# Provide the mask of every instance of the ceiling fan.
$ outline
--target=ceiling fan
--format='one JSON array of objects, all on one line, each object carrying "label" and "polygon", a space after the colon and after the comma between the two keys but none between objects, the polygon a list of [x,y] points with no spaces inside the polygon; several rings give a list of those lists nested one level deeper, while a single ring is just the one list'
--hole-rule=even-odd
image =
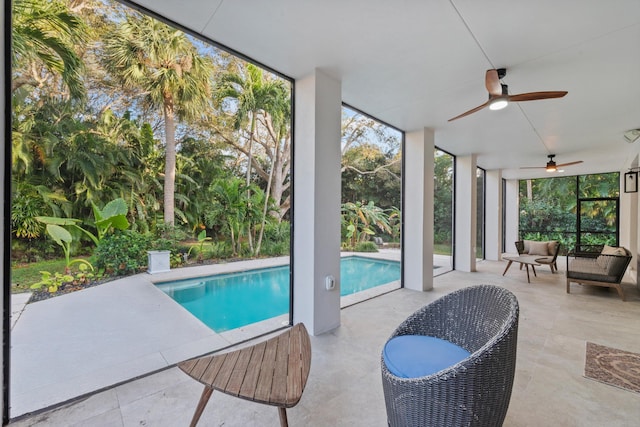
[{"label": "ceiling fan", "polygon": [[533,92],[511,95],[508,94],[508,86],[499,81],[506,76],[506,68],[495,69],[487,70],[485,78],[485,85],[489,94],[489,98],[487,102],[455,117],[448,120],[449,122],[464,117],[480,110],[488,106],[492,110],[498,110],[506,107],[511,102],[518,102],[547,99],[564,97],[569,92],[565,91],[551,91]]},{"label": "ceiling fan", "polygon": [[552,154],[548,156],[549,160],[545,166],[539,167],[521,167],[521,169],[544,169],[548,172],[554,172],[558,171],[558,168],[582,163],[584,161],[576,161],[565,163],[560,164],[556,164],[556,162],[552,159],[556,156]]}]

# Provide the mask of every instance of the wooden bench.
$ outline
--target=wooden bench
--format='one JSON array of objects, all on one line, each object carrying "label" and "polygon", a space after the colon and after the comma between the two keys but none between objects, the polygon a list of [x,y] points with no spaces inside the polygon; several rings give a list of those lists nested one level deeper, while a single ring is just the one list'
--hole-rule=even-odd
[{"label": "wooden bench", "polygon": [[294,406],[299,402],[308,378],[311,359],[311,348],[309,336],[303,324],[299,323],[281,334],[262,342],[246,348],[222,354],[203,357],[182,362],[177,366],[184,372],[205,386],[191,422],[190,427],[196,425],[211,395],[214,390],[248,400],[278,407],[281,427],[288,426],[286,409]]}]

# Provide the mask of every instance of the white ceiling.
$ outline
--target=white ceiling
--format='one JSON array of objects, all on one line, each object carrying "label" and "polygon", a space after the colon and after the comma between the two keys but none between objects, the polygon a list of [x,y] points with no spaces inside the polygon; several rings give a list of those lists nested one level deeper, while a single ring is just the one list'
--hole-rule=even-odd
[{"label": "white ceiling", "polygon": [[[456,155],[478,154],[478,165],[486,169],[503,169],[504,178],[548,176],[544,170],[520,170],[521,166],[545,166],[547,154],[555,154],[558,164],[582,159],[585,163],[567,168],[565,174],[621,171],[628,167],[639,148],[624,141],[623,132],[640,126],[640,0],[480,0],[427,1],[423,0],[315,0],[137,0],[138,4],[294,79],[309,75],[317,68],[341,81],[344,102],[407,132],[425,127],[434,128],[437,146]],[[485,70],[506,67],[509,93],[567,90],[565,98],[512,104],[502,111],[483,110],[450,123],[446,120],[487,101]]]}]

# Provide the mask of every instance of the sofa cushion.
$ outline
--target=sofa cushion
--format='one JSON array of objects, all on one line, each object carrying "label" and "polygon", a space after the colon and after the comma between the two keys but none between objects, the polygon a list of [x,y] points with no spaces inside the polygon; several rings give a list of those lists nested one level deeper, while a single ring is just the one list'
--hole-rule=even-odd
[{"label": "sofa cushion", "polygon": [[430,336],[416,335],[401,335],[390,339],[385,345],[383,352],[383,359],[386,366],[391,373],[402,378],[415,378],[430,375],[454,365],[468,357],[470,352],[448,341]]},{"label": "sofa cushion", "polygon": [[548,255],[553,256],[555,253],[558,245],[558,241],[552,240],[547,243],[548,247]]},{"label": "sofa cushion", "polygon": [[619,256],[623,256],[627,255],[625,249],[621,247],[613,247],[606,245],[604,245],[600,256],[597,257],[597,261],[600,266],[605,269],[611,270],[619,264],[616,262],[616,257],[608,256],[607,255]]},{"label": "sofa cushion", "polygon": [[616,255],[625,256],[626,252],[624,248],[622,247],[612,247],[604,244],[601,254],[606,255]]},{"label": "sofa cushion", "polygon": [[[567,278],[576,279],[615,283],[617,278],[613,275],[608,275],[608,269],[601,266],[597,259],[591,258],[576,258],[570,262],[567,271]],[[617,258],[615,257],[607,257],[610,258]]]},{"label": "sofa cushion", "polygon": [[527,254],[529,253],[531,240],[523,240],[524,248],[524,253]]},{"label": "sofa cushion", "polygon": [[529,244],[529,252],[528,250],[529,255],[536,255],[547,256],[549,255],[548,246],[548,242],[541,242],[531,241]]}]

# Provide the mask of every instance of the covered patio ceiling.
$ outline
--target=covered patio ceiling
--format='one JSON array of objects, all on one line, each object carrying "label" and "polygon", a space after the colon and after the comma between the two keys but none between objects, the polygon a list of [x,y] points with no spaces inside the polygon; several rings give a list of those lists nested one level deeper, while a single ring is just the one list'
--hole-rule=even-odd
[{"label": "covered patio ceiling", "polygon": [[[640,3],[636,0],[615,0],[599,2],[543,0],[532,2],[455,0],[434,2],[413,1],[395,2],[368,0],[317,2],[293,0],[231,0],[136,0],[137,4],[212,40],[237,51],[295,80],[310,74],[317,68],[342,82],[343,101],[406,132],[427,127],[435,129],[437,146],[455,155],[477,154],[478,166],[491,170],[502,169],[504,178],[548,177],[544,170],[519,168],[545,165],[549,154],[556,154],[556,163],[584,160],[582,164],[566,168],[565,175],[619,171],[629,167],[638,149],[623,138],[624,132],[640,127]],[[513,104],[501,111],[484,110],[452,122],[447,120],[487,101],[484,79],[486,69],[507,67],[505,82],[511,94],[539,91],[568,90],[565,98]]]}]

